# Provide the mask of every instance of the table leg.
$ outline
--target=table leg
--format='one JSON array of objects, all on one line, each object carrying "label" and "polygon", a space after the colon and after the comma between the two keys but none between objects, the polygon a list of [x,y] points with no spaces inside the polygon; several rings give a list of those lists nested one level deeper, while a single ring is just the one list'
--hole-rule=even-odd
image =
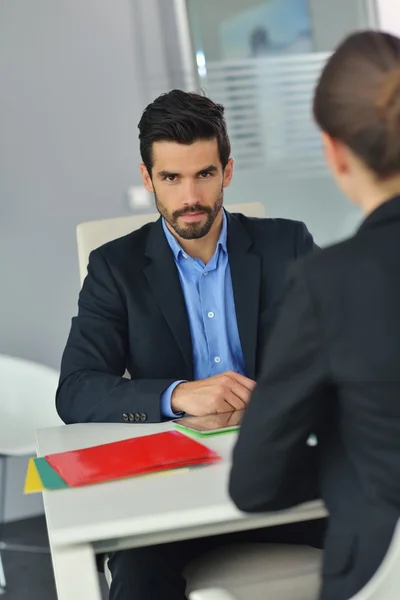
[{"label": "table leg", "polygon": [[4,570],[3,566],[1,552],[0,555],[0,595],[4,594],[5,592],[6,586],[6,582]]},{"label": "table leg", "polygon": [[90,545],[83,546],[63,547],[52,547],[52,559],[58,600],[101,600],[101,596],[98,576],[94,552]]}]

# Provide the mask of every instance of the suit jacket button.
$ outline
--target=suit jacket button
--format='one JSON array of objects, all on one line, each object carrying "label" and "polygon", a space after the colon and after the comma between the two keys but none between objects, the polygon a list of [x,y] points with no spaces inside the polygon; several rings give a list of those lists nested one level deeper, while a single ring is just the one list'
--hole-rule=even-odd
[{"label": "suit jacket button", "polygon": [[132,422],[133,422],[135,417],[134,416],[132,413],[129,413],[129,421]]},{"label": "suit jacket button", "polygon": [[136,422],[139,422],[140,420],[140,415],[137,413],[135,413],[134,417]]},{"label": "suit jacket button", "polygon": [[124,413],[123,415],[123,419],[126,423],[127,422],[129,418],[127,413]]},{"label": "suit jacket button", "polygon": [[140,420],[142,421],[146,421],[147,419],[147,415],[145,413],[141,413],[140,416]]}]

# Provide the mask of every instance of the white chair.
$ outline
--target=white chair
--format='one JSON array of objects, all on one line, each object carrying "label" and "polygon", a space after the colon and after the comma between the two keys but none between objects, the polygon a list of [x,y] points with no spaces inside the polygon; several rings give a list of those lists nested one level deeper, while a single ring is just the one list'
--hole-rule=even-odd
[{"label": "white chair", "polygon": [[[219,593],[222,600],[264,600],[269,597],[278,600],[286,600],[294,598],[298,600],[312,600],[318,597],[320,585],[320,573],[322,558],[322,551],[306,546],[275,544],[250,543],[224,547],[208,554],[190,564],[185,573],[191,600],[215,600],[219,600]],[[201,592],[196,590],[206,590]]]},{"label": "white chair", "polygon": [[[35,546],[8,544],[2,540],[2,527],[4,523],[6,491],[7,459],[12,457],[31,456],[36,454],[36,439],[35,434],[36,428],[63,424],[55,409],[55,397],[58,381],[58,373],[49,367],[25,360],[4,355],[0,355],[0,458],[1,462],[0,499],[0,551],[48,552],[48,549]],[[0,594],[5,592],[6,581],[0,553]]]},{"label": "white chair", "polygon": [[371,579],[351,600],[398,600],[400,596],[400,519],[396,527],[391,543],[384,559],[377,571]]},{"label": "white chair", "polygon": [[[267,597],[276,600],[316,600],[320,589],[320,574],[322,562],[322,551],[307,546],[283,544],[244,543],[224,547],[209,553],[189,564],[185,572],[185,576],[190,600],[263,600]],[[110,587],[112,577],[105,557],[104,568],[107,583]],[[378,596],[373,598],[356,598],[355,600],[378,600]]]},{"label": "white chair", "polygon": [[[382,563],[370,581],[355,595],[349,600],[398,600],[400,591],[400,520],[399,520],[394,533],[390,546]],[[214,587],[207,589],[201,589],[190,594],[190,600],[239,600],[240,596],[236,595],[234,596],[226,589],[219,587]],[[264,599],[267,595],[277,600],[278,596],[273,595],[269,595],[270,590],[267,583],[264,589],[265,594]],[[255,596],[249,594],[246,600],[256,600]],[[296,591],[296,599],[299,598]]]},{"label": "white chair", "polygon": [[[77,234],[78,256],[81,285],[87,273],[87,267],[89,255],[91,251],[112,240],[121,237],[138,229],[147,223],[156,221],[159,217],[159,213],[153,213],[149,214],[144,214],[100,220],[82,223],[77,226]],[[266,217],[264,205],[258,202],[253,203],[235,204],[227,205],[226,209],[230,212],[242,213],[248,216],[255,217]]]},{"label": "white chair", "polygon": [[194,592],[189,596],[190,600],[238,600],[228,592],[222,589],[214,588],[215,589],[203,590]]}]

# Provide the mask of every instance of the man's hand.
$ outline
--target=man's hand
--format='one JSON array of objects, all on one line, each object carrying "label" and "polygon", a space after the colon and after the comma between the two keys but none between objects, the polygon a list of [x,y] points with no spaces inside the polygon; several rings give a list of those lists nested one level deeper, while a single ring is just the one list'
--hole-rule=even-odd
[{"label": "man's hand", "polygon": [[172,395],[171,402],[171,407],[174,412],[185,412],[194,416],[200,416],[211,414],[221,413],[244,409],[248,403],[252,392],[256,385],[255,381],[232,371],[230,371],[205,379],[197,381],[181,383],[175,389]]}]

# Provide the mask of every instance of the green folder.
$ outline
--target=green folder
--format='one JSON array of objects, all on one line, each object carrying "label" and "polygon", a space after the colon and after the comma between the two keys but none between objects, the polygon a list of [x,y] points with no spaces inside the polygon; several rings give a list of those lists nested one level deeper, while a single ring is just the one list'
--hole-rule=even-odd
[{"label": "green folder", "polygon": [[52,489],[50,490],[68,488],[68,484],[62,479],[50,465],[45,458],[35,458],[34,462],[45,489]]}]

